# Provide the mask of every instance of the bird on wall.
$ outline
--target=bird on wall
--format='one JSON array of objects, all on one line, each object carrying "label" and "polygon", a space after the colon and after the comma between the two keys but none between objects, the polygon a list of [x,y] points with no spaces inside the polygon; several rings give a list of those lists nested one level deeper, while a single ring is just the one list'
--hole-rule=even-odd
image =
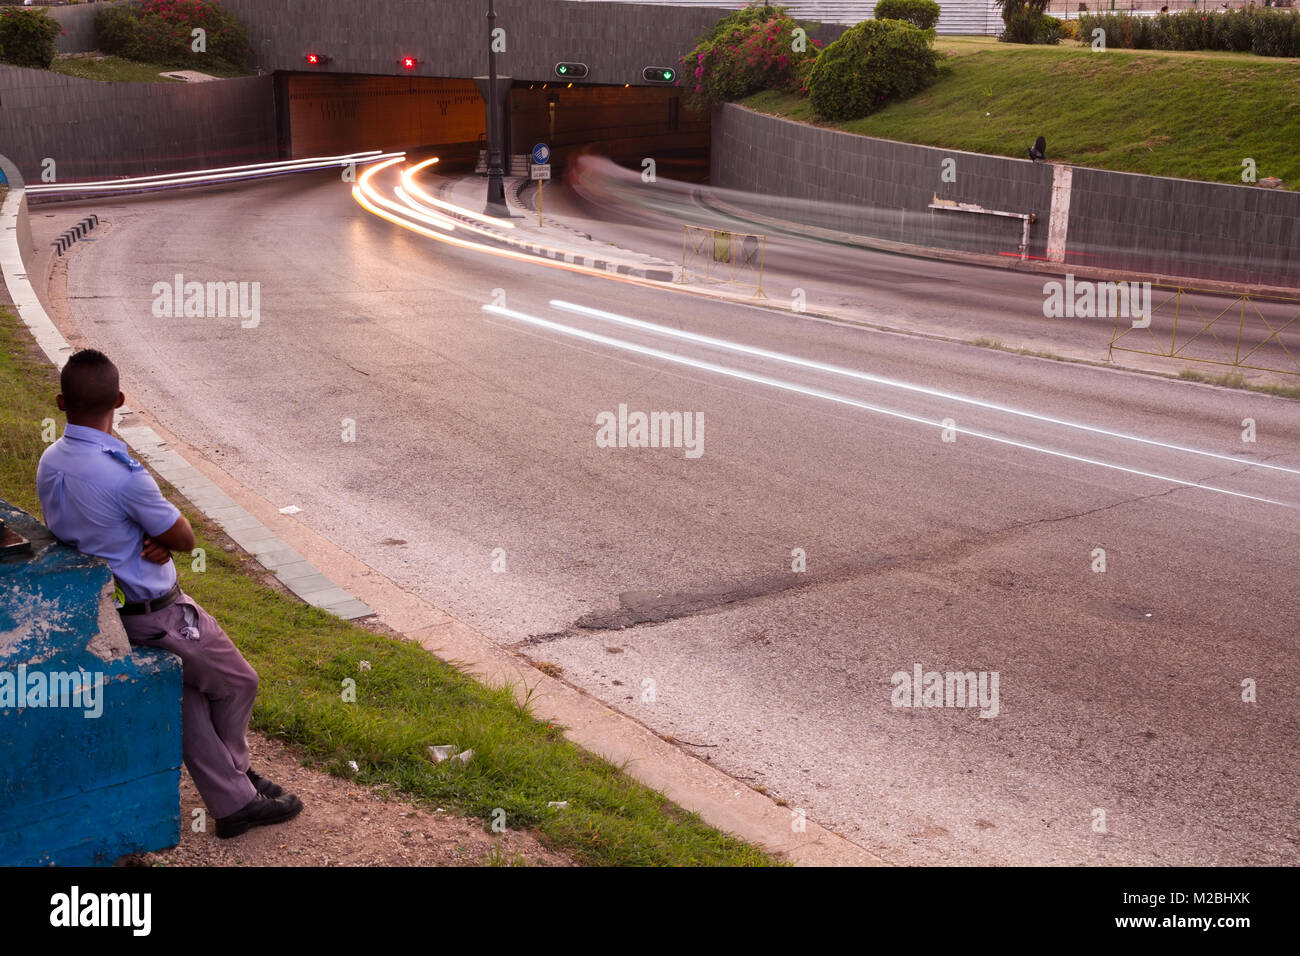
[{"label": "bird on wall", "polygon": [[1028,153],[1029,158],[1036,163],[1041,162],[1045,159],[1045,154],[1046,144],[1045,137],[1039,136],[1033,146],[1029,148]]}]

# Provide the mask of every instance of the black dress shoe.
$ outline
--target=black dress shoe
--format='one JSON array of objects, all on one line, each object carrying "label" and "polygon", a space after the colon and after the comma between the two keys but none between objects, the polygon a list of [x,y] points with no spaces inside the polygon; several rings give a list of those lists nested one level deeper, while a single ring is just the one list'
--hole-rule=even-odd
[{"label": "black dress shoe", "polygon": [[240,835],[255,827],[281,823],[294,818],[304,807],[297,795],[289,794],[276,798],[269,798],[259,793],[251,802],[235,813],[216,820],[216,834],[219,838],[226,839]]},{"label": "black dress shoe", "polygon": [[275,798],[283,796],[286,791],[279,785],[268,779],[258,774],[250,768],[247,772],[248,777],[255,787],[257,793],[261,794],[270,798]]}]

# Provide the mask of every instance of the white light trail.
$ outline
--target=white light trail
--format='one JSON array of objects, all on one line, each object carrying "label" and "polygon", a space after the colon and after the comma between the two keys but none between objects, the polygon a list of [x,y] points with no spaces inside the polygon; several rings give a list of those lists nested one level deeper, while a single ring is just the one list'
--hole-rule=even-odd
[{"label": "white light trail", "polygon": [[1175,451],[1203,456],[1242,465],[1300,475],[1300,469],[1174,444],[1023,410],[975,398],[777,352],[673,328],[561,300],[550,300],[549,304],[556,309],[701,344],[822,372],[833,374],[1042,422]]},{"label": "white light trail", "polygon": [[[470,210],[430,195],[414,181],[415,174],[440,160],[437,156],[405,169],[401,176],[402,187],[409,193],[415,196],[428,205],[487,223],[497,225],[514,230],[515,224],[507,220]],[[415,208],[419,208],[417,203],[407,201]]]},{"label": "white light trail", "polygon": [[102,181],[40,184],[26,186],[27,193],[41,195],[99,192],[136,191],[158,188],[212,184],[233,180],[341,167],[354,164],[363,165],[394,158],[404,158],[404,152],[381,153],[378,149],[356,153],[217,168]]},{"label": "white light trail", "polygon": [[[555,322],[512,309],[488,304],[481,307],[485,312],[570,336],[705,371],[872,412],[927,426],[945,429],[951,427],[941,422],[828,392],[644,346]],[[1076,455],[1013,439],[964,428],[952,426],[951,430],[957,433],[1066,460],[1253,501],[1287,507],[1296,507],[1288,503]]]},{"label": "white light trail", "polygon": [[[642,285],[651,281],[628,275],[618,274],[576,263],[544,258],[531,253],[489,246],[482,243],[435,233],[403,216],[418,214],[423,221],[438,214],[415,202],[412,196],[399,186],[394,192],[406,205],[399,205],[383,198],[369,181],[370,175],[392,166],[395,161],[386,161],[370,168],[353,187],[352,194],[355,201],[369,212],[394,224],[435,240],[479,253],[510,259],[522,263],[595,276],[611,281]],[[507,242],[505,238],[491,231],[464,221],[456,221],[455,228],[497,242]],[[496,218],[482,215],[458,205],[439,201],[440,206],[464,217],[502,225]],[[427,166],[428,162],[416,166]]]}]

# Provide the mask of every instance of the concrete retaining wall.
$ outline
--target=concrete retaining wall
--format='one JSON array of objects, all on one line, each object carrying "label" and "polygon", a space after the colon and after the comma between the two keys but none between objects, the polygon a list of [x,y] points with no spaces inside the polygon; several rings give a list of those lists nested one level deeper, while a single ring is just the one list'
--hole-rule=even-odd
[{"label": "concrete retaining wall", "polygon": [[44,160],[53,159],[58,180],[137,175],[277,159],[278,154],[272,77],[264,76],[194,84],[108,83],[65,76],[47,71],[0,66],[0,149],[11,158],[29,182],[40,182]]},{"label": "concrete retaining wall", "polygon": [[[1041,214],[1044,221],[1031,229],[1030,255],[1046,256],[1046,214],[1051,205],[1052,173],[1050,166],[861,137],[784,120],[729,105],[714,111],[710,184],[771,197],[788,197],[825,204],[810,208],[802,204],[764,203],[767,213],[841,231],[892,241],[986,253],[1017,252],[1022,232],[1021,220],[948,212],[931,212],[927,207],[935,198],[977,203],[996,210]],[[957,182],[942,181],[944,159],[953,159]]]},{"label": "concrete retaining wall", "polygon": [[98,2],[69,6],[48,8],[48,15],[60,22],[65,32],[58,40],[58,53],[88,52],[96,49],[93,24],[95,15],[99,10],[115,4],[107,2]]},{"label": "concrete retaining wall", "polygon": [[[398,59],[408,55],[419,59],[418,75],[471,77],[488,73],[486,4],[481,0],[369,0],[362,5],[353,0],[223,0],[223,5],[247,26],[256,52],[257,65],[267,70],[303,70],[305,53],[312,51],[332,57],[325,72],[401,74]],[[563,0],[496,0],[497,25],[505,31],[506,50],[498,54],[498,72],[524,81],[554,81],[553,66],[562,60],[587,63],[590,83],[643,85],[642,69],[648,66],[676,66],[681,55],[691,48],[695,38],[729,11],[712,7],[673,8],[621,3],[574,3]],[[820,39],[837,36],[843,27],[832,25],[811,34]]]},{"label": "concrete retaining wall", "polygon": [[[711,184],[758,194],[754,199],[732,198],[769,214],[875,238],[977,253],[1016,254],[1021,221],[926,208],[934,197],[1038,216],[1030,231],[1029,255],[1047,258],[1049,229],[1064,238],[1063,266],[1077,265],[1128,273],[1194,277],[1255,285],[1293,287],[1300,285],[1300,193],[1067,167],[897,143],[808,126],[729,105],[714,111],[712,133]],[[953,159],[955,182],[944,182],[944,160]],[[787,197],[825,204],[772,202],[757,197]],[[1053,209],[1053,174],[1059,182]]]},{"label": "concrete retaining wall", "polygon": [[1068,247],[1087,261],[1093,260],[1120,271],[1171,273],[1251,284],[1300,287],[1300,196],[1297,192],[1074,168]]}]

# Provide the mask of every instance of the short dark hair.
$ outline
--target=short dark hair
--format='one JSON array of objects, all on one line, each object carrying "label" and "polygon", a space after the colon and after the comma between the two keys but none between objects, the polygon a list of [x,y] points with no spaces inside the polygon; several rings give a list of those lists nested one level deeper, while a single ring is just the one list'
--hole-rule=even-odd
[{"label": "short dark hair", "polygon": [[66,412],[69,417],[78,416],[101,415],[111,411],[116,407],[120,388],[118,369],[103,353],[93,349],[83,349],[71,355],[61,372],[60,383]]}]

